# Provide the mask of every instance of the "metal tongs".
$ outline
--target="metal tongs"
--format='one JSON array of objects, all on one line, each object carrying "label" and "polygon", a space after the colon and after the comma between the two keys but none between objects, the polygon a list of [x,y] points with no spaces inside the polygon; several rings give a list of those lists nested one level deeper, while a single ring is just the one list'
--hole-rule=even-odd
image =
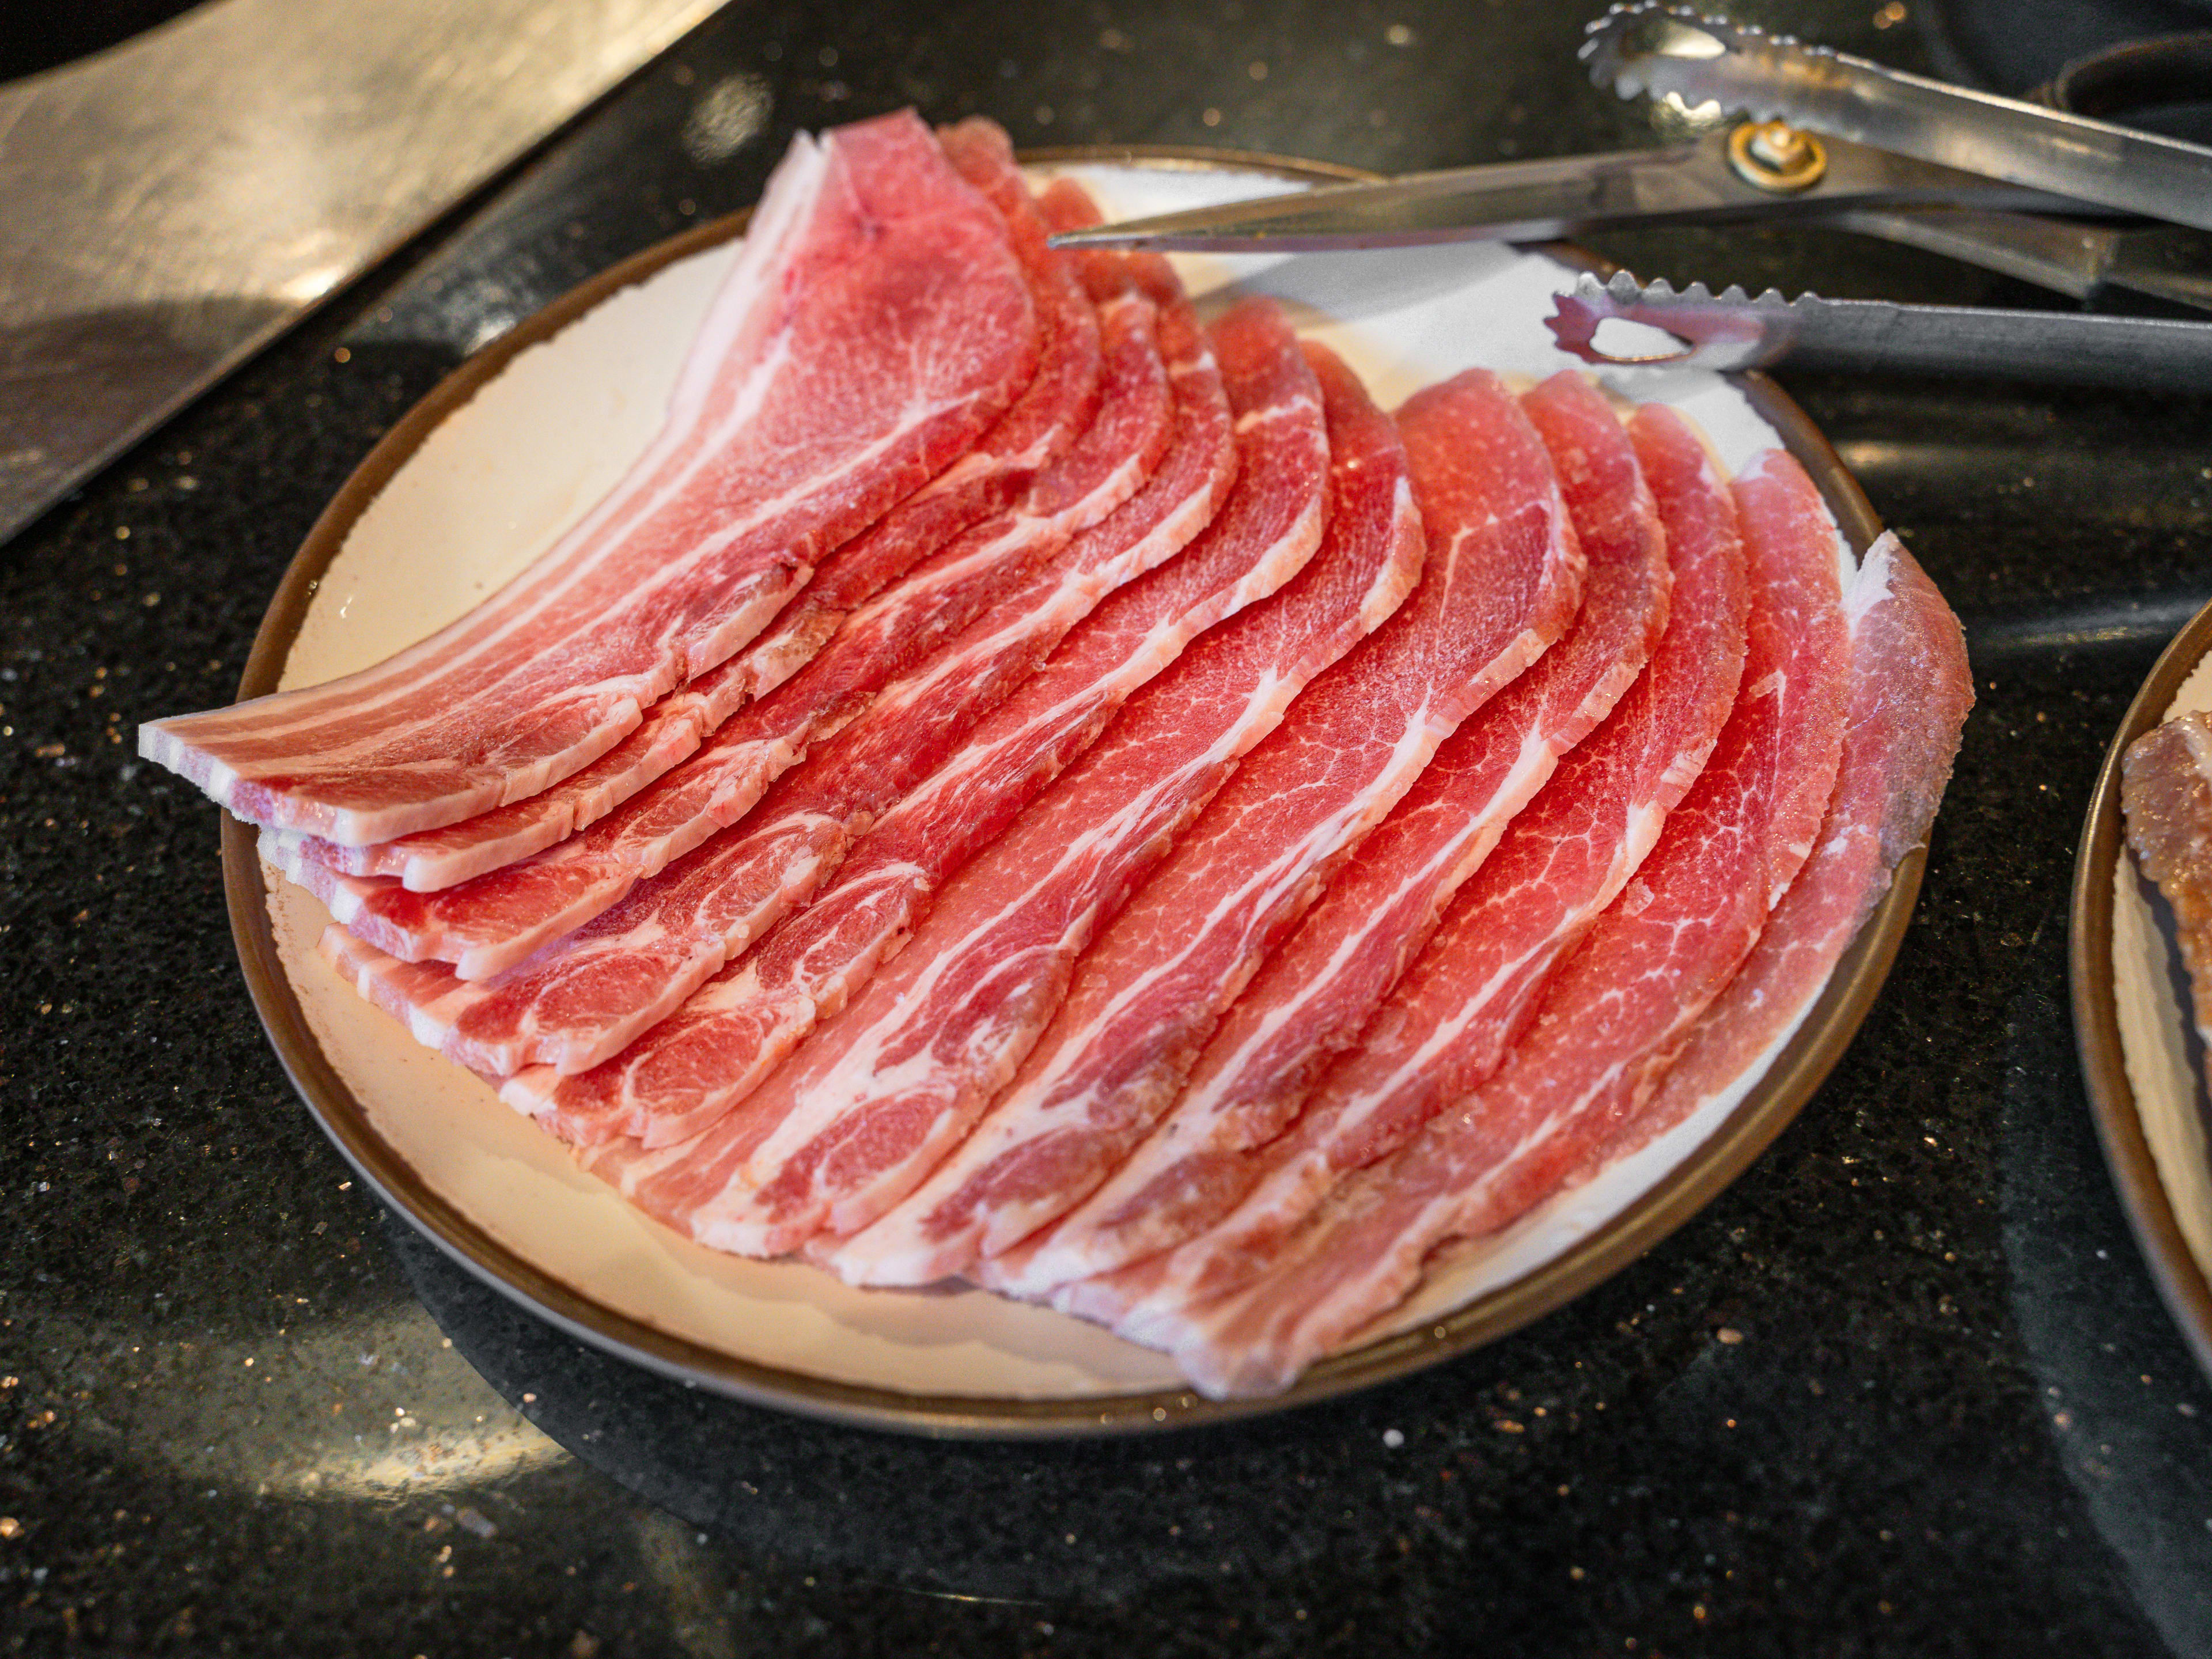
[{"label": "metal tongs", "polygon": [[[1590,25],[1581,54],[1595,81],[1624,96],[1651,95],[1696,118],[1740,120],[1692,143],[1651,149],[1455,169],[1237,203],[1066,234],[1054,244],[1242,253],[1404,246],[1466,240],[1538,241],[1625,227],[1810,220],[1924,247],[2085,299],[2111,286],[2203,310],[2212,303],[2212,149],[2132,130],[2081,112],[1964,89],[1715,18],[1638,0],[1617,6]],[[2026,323],[2051,314],[1951,308],[1918,333],[1960,337],[1960,369],[2034,373],[2041,337]],[[1737,343],[1765,331],[1779,354],[1813,335],[1837,340],[1832,318],[1810,329],[1774,295],[1754,304],[1733,293],[1695,295],[1707,339],[1717,311],[1741,309]],[[2171,79],[2175,59],[2212,67],[2212,42],[2187,36],[2135,49],[2105,77],[2106,108],[2128,74]],[[2095,359],[2110,365],[2173,351],[2176,329],[2212,336],[2212,322],[2134,330],[2137,319],[2111,318]],[[1588,301],[1614,315],[1634,305],[1653,323],[1685,297],[1617,283]],[[1901,337],[1893,315],[1880,328],[1855,325],[1832,359],[1880,365],[1884,339]],[[2089,79],[2069,72],[2050,89],[2056,103],[2075,100]],[[2052,338],[2041,354],[2082,375],[2068,342]],[[1899,364],[1923,371],[1945,368],[1939,349]],[[1963,336],[1993,327],[2002,341],[1980,349]]]}]

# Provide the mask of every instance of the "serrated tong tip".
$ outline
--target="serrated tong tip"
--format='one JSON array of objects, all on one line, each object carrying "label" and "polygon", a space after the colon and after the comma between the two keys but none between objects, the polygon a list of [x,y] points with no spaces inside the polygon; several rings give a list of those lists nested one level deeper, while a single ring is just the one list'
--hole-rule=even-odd
[{"label": "serrated tong tip", "polygon": [[[1582,276],[1572,289],[1554,295],[1554,313],[1545,323],[1561,349],[1590,363],[1606,367],[1741,367],[1744,354],[1771,333],[1764,317],[1796,311],[1798,303],[1771,287],[1753,298],[1741,284],[1732,284],[1717,295],[1701,281],[1678,290],[1664,277],[1644,284],[1630,271],[1621,270],[1603,280],[1593,273]],[[1615,320],[1644,325],[1671,337],[1672,344],[1661,347],[1647,337],[1644,349],[1616,349],[1599,344],[1596,336],[1601,325]],[[1798,297],[1819,304],[1818,296],[1809,294]]]},{"label": "serrated tong tip", "polygon": [[1642,97],[1668,100],[1693,113],[1740,114],[1754,120],[1775,119],[1784,113],[1778,106],[1759,100],[1754,90],[1738,83],[1726,97],[1697,86],[1696,65],[1759,49],[1785,50],[1817,57],[1835,55],[1827,48],[1806,44],[1789,33],[1769,33],[1760,28],[1660,0],[1620,0],[1585,27],[1585,39],[1577,52],[1595,85],[1610,88],[1624,100]]}]

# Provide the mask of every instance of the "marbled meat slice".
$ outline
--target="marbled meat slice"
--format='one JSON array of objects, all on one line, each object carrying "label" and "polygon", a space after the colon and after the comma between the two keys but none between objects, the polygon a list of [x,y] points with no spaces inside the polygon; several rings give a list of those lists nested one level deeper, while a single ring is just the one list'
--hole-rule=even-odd
[{"label": "marbled meat slice", "polygon": [[[1300,472],[1319,477],[1321,446],[1286,442],[1271,422],[1247,428],[1272,458],[1247,466],[1239,493],[1206,545],[1116,596],[1066,641],[1040,676],[994,715],[944,769],[887,813],[856,846],[833,884],[635,1048],[592,1073],[559,1082],[533,1073],[515,1079],[506,1091],[513,1104],[544,1114],[560,1133],[581,1139],[631,1133],[652,1148],[689,1137],[745,1097],[820,1020],[833,1016],[925,915],[943,883],[998,836],[1066,765],[1091,744],[1129,694],[1164,670],[1205,627],[1279,582],[1309,549],[1306,524],[1280,513]],[[1250,550],[1263,544],[1273,550],[1255,562]]]},{"label": "marbled meat slice", "polygon": [[[1301,921],[1226,1010],[1174,1103],[1111,1184],[1119,1194],[1095,1226],[1107,1246],[1085,1254],[1108,1265],[1160,1252],[1209,1227],[1244,1196],[1266,1166],[1250,1152],[1281,1134],[1330,1060],[1353,1044],[1369,1016],[1437,924],[1443,907],[1488,854],[1508,824],[1549,778],[1560,756],[1588,737],[1641,672],[1665,624],[1671,585],[1663,529],[1631,442],[1608,401],[1583,376],[1568,372],[1525,394],[1521,402],[1549,455],[1589,568],[1582,611],[1570,633],[1443,744],[1402,801],[1356,849]],[[958,1206],[973,1216],[981,1255],[1000,1255],[1085,1195],[1067,1176],[1068,1154],[1054,1145],[1082,1137],[1080,1120],[1034,1137],[1021,1157],[982,1152],[995,1116],[927,1186],[875,1231],[914,1214],[908,1258],[920,1271],[923,1241],[945,1232],[953,1209],[923,1224],[918,1206],[948,1184],[956,1164],[974,1164]],[[1097,1181],[1139,1130],[1133,1127],[1075,1172]],[[927,1265],[959,1272],[969,1264],[937,1253]],[[992,1200],[1001,1186],[1027,1200]]]},{"label": "marbled meat slice", "polygon": [[[1056,563],[1054,557],[1127,501],[1152,472],[1172,435],[1173,405],[1155,341],[1156,307],[1133,286],[1127,260],[1095,255],[1085,262],[1100,300],[1106,338],[1106,398],[1079,441],[1036,479],[1020,503],[969,528],[912,574],[858,611],[785,687],[724,724],[704,748],[611,817],[529,859],[436,894],[411,893],[390,878],[343,878],[298,856],[298,843],[271,843],[271,859],[362,941],[404,960],[446,959],[465,980],[491,979],[615,904],[629,890],[745,815],[779,775],[857,715],[897,675],[917,669],[974,623],[981,631],[964,642],[987,663],[1021,662],[988,642],[996,629],[976,619],[1002,603],[1012,615],[1047,623],[1089,595],[1100,576],[1084,559]],[[864,716],[863,730],[886,717]],[[1033,604],[1017,598],[1026,583]]]},{"label": "marbled meat slice", "polygon": [[1577,613],[1587,566],[1544,441],[1510,392],[1490,374],[1471,371],[1412,398],[1396,416],[1431,550],[1419,587],[1390,623],[1316,681],[1091,951],[1052,1024],[977,1132],[892,1223],[847,1246],[840,1270],[876,1282],[918,1282],[969,1267],[978,1251],[997,1255],[1051,1222],[1012,1285],[1022,1294],[1099,1272],[1175,1242],[1183,1152],[1203,1149],[1217,1127],[1203,1103],[1153,1134],[1231,1004],[1342,861],[1412,787],[1443,740],[1553,647]]},{"label": "marbled meat slice", "polygon": [[[1127,276],[1108,266],[1109,288],[1087,294],[1073,260],[1046,247],[1047,234],[1095,221],[1079,192],[1058,198],[1062,210],[1041,217],[1018,172],[1005,133],[978,118],[940,131],[940,141],[963,177],[988,196],[1004,217],[1034,297],[1040,328],[1039,366],[1027,389],[975,447],[870,528],[835,550],[768,630],[737,655],[654,703],[638,728],[586,768],[536,795],[443,827],[358,848],[308,837],[301,856],[348,875],[392,877],[411,892],[438,891],[544,849],[599,820],[680,762],[744,704],[777,688],[826,644],[853,611],[970,526],[1014,505],[1039,474],[1094,422],[1101,404],[1099,307],[1126,304]],[[1131,471],[1157,464],[1158,451],[1129,458]],[[1166,436],[1162,392],[1159,447]]]},{"label": "marbled meat slice", "polygon": [[1709,1105],[1739,1099],[1767,1070],[1825,990],[1837,963],[1890,886],[1899,860],[1928,837],[1974,697],[1962,630],[1938,590],[1894,536],[1885,533],[1870,547],[1845,600],[1851,631],[1849,704],[1838,781],[1814,850],[1771,915],[1750,957],[1698,1022],[1649,1104],[1625,1123],[1592,1163],[1623,1157]]},{"label": "marbled meat slice", "polygon": [[[834,1013],[910,931],[943,881],[994,838],[1104,727],[1129,695],[1164,670],[1205,628],[1277,586],[1311,550],[1302,526],[1279,514],[1299,477],[1318,478],[1323,464],[1318,418],[1309,418],[1307,445],[1269,419],[1244,427],[1248,458],[1236,494],[1205,538],[1176,561],[1115,594],[1065,641],[1037,676],[998,708],[933,775],[884,814],[853,848],[834,881],[663,1024],[621,1054],[587,1073],[562,1079],[534,1067],[509,1082],[505,1097],[566,1138],[586,1142],[635,1135],[650,1149],[690,1138],[746,1097],[819,1020]],[[1287,331],[1267,311],[1251,316],[1278,332],[1275,349],[1286,369],[1297,362]],[[1267,405],[1285,415],[1295,406],[1275,399]],[[1302,385],[1302,375],[1285,375],[1285,389]]]},{"label": "marbled meat slice", "polygon": [[1592,927],[1545,991],[1531,1026],[1486,1085],[1454,1103],[1398,1152],[1348,1178],[1285,1242],[1274,1264],[1244,1289],[1188,1312],[1173,1355],[1196,1386],[1216,1396],[1279,1391],[1315,1359],[1405,1297],[1440,1243],[1492,1232],[1541,1200],[1650,1098],[1695,1022],[1747,957],[1772,906],[1804,863],[1837,779],[1848,684],[1849,634],[1838,586],[1839,543],[1816,492],[1793,460],[1771,451],[1755,459],[1735,484],[1753,591],[1743,686],[1705,769],[1668,818],[1644,868]]},{"label": "marbled meat slice", "polygon": [[[1161,309],[1161,331],[1176,388],[1177,433],[1158,471],[1118,513],[1076,542],[1011,601],[976,623],[933,667],[888,689],[867,713],[783,782],[738,827],[629,894],[620,904],[474,998],[439,994],[439,1047],[462,1063],[501,1076],[540,1063],[569,1073],[598,1066],[667,1015],[726,961],[821,884],[866,822],[942,763],[1109,590],[1164,562],[1180,570],[1179,553],[1213,521],[1237,476],[1238,446],[1224,377],[1249,411],[1291,395],[1270,330],[1224,322],[1220,368],[1185,300]],[[356,977],[357,987],[424,1034],[427,1017],[409,1001],[420,982],[382,973],[380,962]],[[1191,563],[1212,586],[1169,590],[1192,605],[1225,585],[1224,605],[1241,591],[1237,573],[1222,577],[1218,550]],[[1143,257],[1134,262],[1141,281],[1173,283],[1164,262]],[[1225,534],[1202,543],[1197,552],[1227,543]]]},{"label": "marbled meat slice", "polygon": [[379,842],[443,824],[536,793],[591,763],[635,727],[655,699],[741,650],[805,582],[816,562],[967,452],[1030,381],[1038,358],[1036,310],[1001,217],[951,167],[933,136],[908,112],[799,139],[765,193],[746,242],[679,379],[667,424],[621,483],[515,580],[456,623],[375,667],[330,684],[142,727],[140,749],[249,821],[349,843]]},{"label": "marbled meat slice", "polygon": [[[1100,741],[952,881],[906,948],[739,1107],[694,1142],[638,1158],[606,1160],[637,1202],[718,1249],[774,1255],[796,1247],[820,1226],[847,1232],[894,1200],[965,1127],[1041,1026],[1085,939],[1310,676],[1402,598],[1421,552],[1409,505],[1388,491],[1380,514],[1339,497],[1326,541],[1322,535],[1328,461],[1315,406],[1303,416],[1280,416],[1266,428],[1273,441],[1297,446],[1308,465],[1274,474],[1256,507],[1275,528],[1276,564],[1296,576],[1277,593],[1201,636],[1161,676],[1133,696]],[[1338,463],[1353,467],[1364,447],[1340,419]],[[1365,397],[1328,362],[1330,398]]]},{"label": "marbled meat slice", "polygon": [[1732,499],[1696,434],[1670,410],[1647,406],[1632,418],[1629,432],[1666,534],[1674,580],[1668,625],[1644,672],[1598,729],[1572,751],[1456,896],[1431,939],[1364,1026],[1358,1044],[1326,1070],[1291,1129],[1214,1174],[1218,1185],[1242,1194],[1234,1209],[1188,1243],[1118,1271],[1064,1287],[1060,1298],[1069,1310],[1172,1350],[1185,1309],[1243,1283],[1267,1265],[1286,1236],[1346,1174],[1393,1152],[1451,1099],[1469,1093],[1495,1072],[1554,965],[1620,893],[1649,854],[1667,817],[1703,769],[1738,693],[1746,651],[1747,591],[1743,551]]}]

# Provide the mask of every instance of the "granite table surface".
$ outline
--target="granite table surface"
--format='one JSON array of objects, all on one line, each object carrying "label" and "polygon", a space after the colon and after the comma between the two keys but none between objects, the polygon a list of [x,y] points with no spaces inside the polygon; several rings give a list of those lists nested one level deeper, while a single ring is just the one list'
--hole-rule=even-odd
[{"label": "granite table surface", "polygon": [[[933,119],[991,113],[1026,145],[1133,142],[1240,145],[1391,170],[1651,142],[1668,118],[1591,89],[1571,60],[1585,6],[1486,0],[1111,0],[737,4],[0,551],[0,1653],[552,1656],[807,1654],[2196,1655],[2212,1651],[2212,1395],[2166,1317],[2127,1231],[2093,1136],[2065,1007],[2065,902],[2089,783],[2127,702],[2161,645],[2212,593],[2212,401],[1894,378],[1783,376],[1965,618],[1978,696],[1896,972],[1842,1065],[1794,1125],[1728,1192],[1649,1256],[1520,1334],[1392,1386],[1247,1425],[1106,1443],[939,1443],[825,1425],[691,1394],[576,1344],[477,1285],[368,1200],[295,1097],[259,1030],[233,955],[217,869],[216,809],[132,752],[138,720],[228,701],[277,577],[320,507],[380,434],[471,349],[612,260],[750,200],[790,132],[911,103]],[[1739,13],[1900,64],[2020,89],[2102,36],[2203,19],[2183,0],[2004,8],[1761,0]],[[2061,303],[1936,258],[1803,229],[1617,236],[1596,246],[1644,275],[1961,303]]]}]

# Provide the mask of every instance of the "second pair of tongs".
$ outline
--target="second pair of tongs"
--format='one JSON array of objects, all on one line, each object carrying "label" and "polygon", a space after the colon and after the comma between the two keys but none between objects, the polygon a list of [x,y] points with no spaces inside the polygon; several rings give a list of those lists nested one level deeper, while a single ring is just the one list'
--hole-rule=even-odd
[{"label": "second pair of tongs", "polygon": [[[1640,0],[1613,9],[1592,25],[1582,53],[1595,79],[1626,96],[1646,94],[1711,119],[1741,112],[1741,124],[1694,142],[1661,149],[1462,168],[1243,202],[1106,226],[1054,239],[1058,244],[1246,253],[1407,246],[1464,240],[1536,241],[1649,224],[1813,219],[1922,246],[2084,298],[2107,283],[2212,310],[2212,149],[2144,133],[2088,116],[1949,86],[1751,28]],[[2119,212],[2160,222],[2145,228],[2092,223],[2078,216]]]}]

